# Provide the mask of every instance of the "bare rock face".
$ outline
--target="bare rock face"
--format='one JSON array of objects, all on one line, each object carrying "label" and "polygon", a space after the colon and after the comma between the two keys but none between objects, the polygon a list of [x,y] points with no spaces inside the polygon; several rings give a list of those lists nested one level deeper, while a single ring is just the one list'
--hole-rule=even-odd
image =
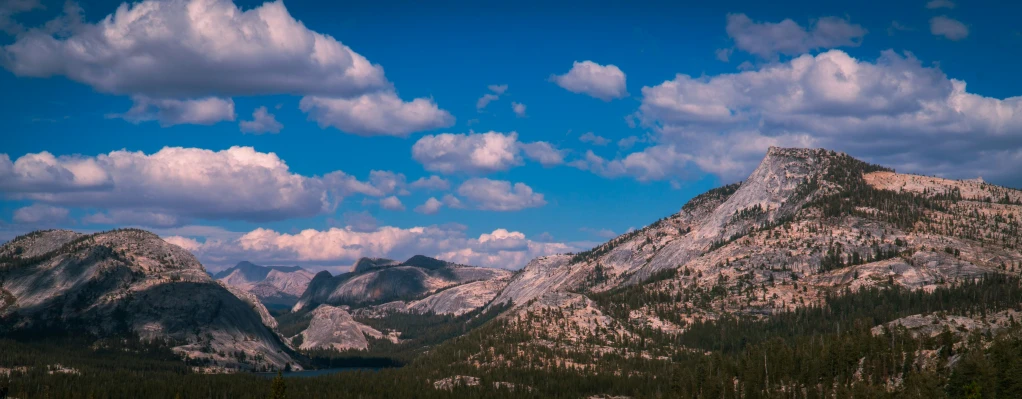
[{"label": "bare rock face", "polygon": [[250,306],[260,317],[264,325],[272,329],[276,329],[278,327],[278,323],[275,318],[271,315],[266,307],[262,303],[258,297],[254,294],[226,284],[222,282],[219,282],[223,287]]},{"label": "bare rock face", "polygon": [[260,266],[244,260],[231,268],[222,271],[214,275],[214,278],[226,284],[254,295],[265,304],[274,305],[293,306],[304,292],[315,274],[298,266]]},{"label": "bare rock face", "polygon": [[439,291],[419,300],[407,301],[397,301],[358,310],[357,314],[371,317],[383,317],[392,312],[423,314],[435,314],[459,316],[479,309],[491,302],[507,283],[507,278],[476,281],[450,287]]},{"label": "bare rock face", "polygon": [[328,305],[321,305],[312,311],[312,318],[308,328],[301,333],[302,341],[300,349],[307,350],[311,349],[360,350],[365,350],[370,346],[366,336],[378,339],[386,338],[386,335],[375,329],[355,321],[345,309]]},{"label": "bare rock face", "polygon": [[636,284],[662,270],[675,269],[705,253],[714,244],[742,234],[759,225],[789,218],[821,189],[818,182],[829,162],[828,152],[824,150],[792,149],[771,148],[759,166],[745,182],[716,189],[694,198],[678,213],[637,231],[625,234],[585,252],[571,256],[560,255],[536,259],[525,267],[498,298],[496,302],[512,302],[520,304],[553,289],[576,289],[584,286],[600,291],[623,283]]},{"label": "bare rock face", "polygon": [[211,279],[202,266],[188,251],[164,241],[154,234],[142,230],[126,229],[88,235],[62,231],[37,232],[10,241],[0,248],[0,329],[8,331],[68,332],[90,334],[98,337],[132,335],[145,340],[158,339],[173,342],[175,351],[194,359],[205,359],[221,367],[236,368],[281,367],[292,360],[276,335],[264,323],[271,323],[268,313],[249,298],[248,303]]},{"label": "bare rock face", "polygon": [[325,272],[316,275],[305,292],[293,308],[295,312],[322,304],[359,306],[398,300],[409,301],[426,296],[441,289],[481,280],[494,280],[508,277],[511,273],[505,270],[459,265],[419,255],[412,258],[405,262],[399,262],[383,259],[361,259],[352,267],[353,272],[332,276]]},{"label": "bare rock face", "polygon": [[982,315],[970,317],[966,316],[935,313],[929,314],[922,314],[907,316],[873,328],[871,331],[875,336],[883,333],[885,329],[904,329],[914,336],[935,337],[946,332],[959,336],[966,336],[975,332],[992,334],[1009,327],[1020,320],[1022,313],[1013,309]]}]

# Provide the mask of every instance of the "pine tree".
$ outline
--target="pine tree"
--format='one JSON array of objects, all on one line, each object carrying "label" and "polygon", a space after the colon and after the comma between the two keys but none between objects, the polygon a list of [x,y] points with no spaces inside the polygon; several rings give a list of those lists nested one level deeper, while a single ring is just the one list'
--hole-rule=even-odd
[{"label": "pine tree", "polygon": [[272,399],[286,399],[286,387],[285,382],[280,371],[278,371],[277,377],[274,377],[271,387],[271,390],[269,398]]}]

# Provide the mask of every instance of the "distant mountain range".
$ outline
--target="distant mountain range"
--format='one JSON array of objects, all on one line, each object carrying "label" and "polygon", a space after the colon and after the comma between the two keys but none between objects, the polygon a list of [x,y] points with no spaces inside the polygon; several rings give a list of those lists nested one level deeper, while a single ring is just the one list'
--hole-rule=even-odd
[{"label": "distant mountain range", "polygon": [[294,336],[288,337],[300,349],[368,349],[369,343],[366,338],[385,339],[399,344],[402,331],[394,330],[383,332],[356,321],[351,313],[363,318],[386,318],[394,313],[413,314],[441,314],[457,316],[480,309],[492,300],[505,285],[512,273],[507,270],[460,265],[417,254],[403,262],[381,258],[361,258],[352,265],[351,272],[333,276],[325,271],[318,273],[293,308],[294,313],[307,315],[299,324],[307,326]]},{"label": "distant mountain range", "polygon": [[221,271],[213,275],[214,279],[236,288],[253,294],[265,305],[269,307],[283,307],[288,308],[294,305],[307,288],[314,274],[298,266],[260,266],[247,261],[243,261],[230,268]]},{"label": "distant mountain range", "polygon": [[416,255],[403,262],[379,258],[361,258],[353,265],[350,272],[334,276],[325,271],[316,274],[305,292],[298,301],[293,310],[311,309],[320,304],[358,306],[373,305],[394,301],[419,299],[424,295],[437,290],[476,281],[500,279],[512,275],[508,270],[460,265],[420,255]]}]

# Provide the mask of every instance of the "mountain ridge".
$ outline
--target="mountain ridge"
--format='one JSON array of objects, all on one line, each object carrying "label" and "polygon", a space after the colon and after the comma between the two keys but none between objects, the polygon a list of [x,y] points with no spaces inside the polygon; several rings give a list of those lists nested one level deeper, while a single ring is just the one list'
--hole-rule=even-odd
[{"label": "mountain ridge", "polygon": [[314,276],[311,272],[299,266],[262,266],[246,261],[242,261],[235,266],[219,272],[213,276],[218,281],[254,295],[267,306],[284,307],[293,306],[305,291]]}]

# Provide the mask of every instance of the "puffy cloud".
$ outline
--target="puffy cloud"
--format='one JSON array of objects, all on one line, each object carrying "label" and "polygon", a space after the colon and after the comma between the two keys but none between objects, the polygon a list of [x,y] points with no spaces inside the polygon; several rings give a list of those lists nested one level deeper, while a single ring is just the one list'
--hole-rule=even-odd
[{"label": "puffy cloud", "polygon": [[581,62],[575,61],[569,72],[563,75],[551,75],[551,80],[561,87],[575,93],[585,94],[605,101],[609,101],[616,98],[622,98],[628,95],[626,87],[626,76],[616,65],[608,65],[604,66],[588,60]]},{"label": "puffy cloud", "polygon": [[448,112],[439,108],[432,99],[420,98],[405,103],[394,92],[380,92],[360,96],[355,98],[333,98],[312,96],[303,98],[300,103],[301,110],[308,113],[310,119],[315,120],[321,128],[332,127],[345,132],[365,136],[384,135],[404,137],[414,132],[429,130],[452,126],[456,119]]},{"label": "puffy cloud", "polygon": [[564,157],[567,150],[559,150],[549,143],[541,141],[536,142],[519,144],[521,148],[524,152],[526,157],[535,161],[546,167],[558,165],[564,163]]},{"label": "puffy cloud", "polygon": [[926,3],[926,8],[930,9],[934,9],[945,8],[951,9],[955,8],[956,4],[949,0],[932,0]]},{"label": "puffy cloud", "polygon": [[42,204],[35,204],[28,206],[16,209],[13,215],[13,219],[16,223],[27,224],[50,224],[62,222],[67,220],[70,211],[66,208],[58,207]]},{"label": "puffy cloud", "polygon": [[[166,147],[155,153],[115,151],[93,157],[75,156],[56,157],[48,153],[26,154],[12,163],[6,154],[0,154],[0,189],[8,198],[36,200],[47,204],[159,213],[180,218],[196,218],[263,221],[312,216],[332,209],[340,198],[354,194],[385,196],[398,189],[404,180],[386,172],[373,172],[370,182],[362,182],[340,171],[332,172],[321,177],[305,176],[291,172],[287,164],[273,153],[261,153],[249,147],[234,147],[220,151],[192,148]],[[391,184],[396,179],[401,182]]]},{"label": "puffy cloud", "polygon": [[[645,125],[654,129],[659,146],[675,144],[675,152],[690,159],[693,165],[727,179],[743,178],[755,165],[769,146],[818,146],[839,150],[906,171],[957,177],[1019,178],[1014,171],[1022,169],[1022,134],[1022,97],[996,99],[967,92],[965,82],[949,78],[936,67],[925,67],[913,56],[886,51],[874,62],[858,60],[838,49],[815,55],[803,55],[784,63],[768,65],[759,69],[698,79],[679,74],[674,79],[652,87],[644,87],[642,103],[637,114]],[[611,163],[607,163],[606,170],[617,171]]]},{"label": "puffy cloud", "polygon": [[242,132],[255,134],[274,133],[274,134],[279,133],[283,126],[280,122],[278,122],[273,114],[270,114],[265,106],[259,106],[253,113],[253,119],[250,121],[241,121],[239,125]]},{"label": "puffy cloud", "polygon": [[490,131],[486,133],[453,134],[449,133],[423,136],[413,145],[412,152],[413,158],[424,166],[427,170],[444,173],[457,173],[480,174],[507,170],[522,164],[522,151],[528,158],[547,166],[562,164],[565,152],[544,141],[527,143],[519,142],[517,132],[503,133]]},{"label": "puffy cloud", "polygon": [[422,205],[418,206],[414,209],[415,212],[430,215],[437,213],[444,204],[440,201],[433,197],[429,197]]},{"label": "puffy cloud", "polygon": [[526,107],[524,104],[516,102],[512,102],[511,106],[513,111],[517,117],[521,118],[526,116]]},{"label": "puffy cloud", "polygon": [[930,30],[933,35],[942,36],[950,40],[956,41],[964,39],[969,35],[969,28],[960,21],[944,16],[938,16],[930,19]]},{"label": "puffy cloud", "polygon": [[435,175],[431,175],[429,178],[423,177],[410,184],[410,188],[417,189],[443,191],[450,189],[450,184],[447,180]]},{"label": "puffy cloud", "polygon": [[391,196],[383,198],[379,201],[381,208],[388,210],[397,211],[404,211],[405,208],[400,199],[395,196]]},{"label": "puffy cloud", "polygon": [[104,166],[94,158],[72,157],[64,157],[58,158],[48,152],[25,154],[12,163],[7,154],[0,154],[0,190],[7,192],[63,192],[105,189],[112,185],[112,178]]},{"label": "puffy cloud", "polygon": [[107,212],[103,212],[90,215],[83,218],[83,222],[93,224],[121,225],[159,227],[159,228],[174,227],[182,225],[182,220],[177,216],[165,213],[147,211],[129,210],[114,210]]},{"label": "puffy cloud", "polygon": [[586,143],[590,143],[599,146],[606,146],[611,141],[603,137],[595,134],[591,132],[587,132],[579,137],[579,141]]},{"label": "puffy cloud", "polygon": [[546,205],[543,194],[533,192],[532,188],[523,183],[512,184],[507,181],[493,180],[482,178],[474,178],[463,182],[458,189],[458,194],[472,202],[475,208],[483,210],[504,211],[514,211]]},{"label": "puffy cloud", "polygon": [[836,17],[824,17],[814,21],[810,29],[805,28],[788,18],[778,23],[756,22],[744,14],[728,14],[726,30],[738,49],[766,58],[774,58],[778,55],[798,55],[814,50],[848,46],[857,47],[867,31],[861,26]]},{"label": "puffy cloud", "polygon": [[[132,95],[136,106],[119,116],[134,122],[155,120],[166,126],[184,123],[209,124],[234,118],[232,96],[246,96],[287,94],[303,96],[300,107],[322,126],[362,135],[384,135],[405,136],[412,132],[454,125],[454,118],[426,97],[406,102],[399,98],[381,68],[332,37],[310,30],[291,16],[281,0],[243,11],[229,0],[148,0],[133,4],[122,4],[114,13],[94,24],[80,23],[74,13],[20,34],[14,42],[0,48],[0,65],[21,77],[64,76],[104,93]],[[276,126],[264,118],[263,130]],[[259,131],[256,124],[242,130]],[[0,25],[6,18],[0,10]]]},{"label": "puffy cloud", "polygon": [[406,177],[402,174],[389,171],[371,170],[370,175],[369,182],[375,189],[379,190],[379,195],[386,195],[394,193],[401,195],[405,195],[409,194],[406,188]]},{"label": "puffy cloud", "polygon": [[443,204],[453,209],[464,209],[465,207],[463,203],[456,197],[450,194],[445,194],[442,200]]},{"label": "puffy cloud", "polygon": [[570,162],[569,165],[582,170],[587,170],[604,177],[613,178],[625,176],[629,176],[643,182],[658,180],[676,179],[682,176],[684,168],[693,156],[678,152],[673,145],[657,145],[629,154],[623,158],[611,160],[607,160],[588,150],[584,158]]},{"label": "puffy cloud", "polygon": [[312,31],[291,16],[281,1],[269,2],[244,12],[228,0],[180,0],[162,1],[148,0],[130,5],[125,2],[112,14],[95,24],[83,24],[67,37],[36,29],[26,32],[2,50],[2,65],[18,76],[47,77],[59,75],[89,85],[100,92],[166,98],[276,94],[287,93],[291,94],[348,97],[389,88],[383,70],[332,37]]},{"label": "puffy cloud", "polygon": [[179,236],[166,236],[162,238],[168,243],[176,245],[186,250],[194,252],[199,250],[203,247],[203,243],[201,243],[197,240],[190,238]]},{"label": "puffy cloud", "polygon": [[517,139],[517,133],[513,132],[506,134],[491,131],[486,133],[456,134],[447,133],[423,136],[413,145],[412,154],[414,159],[424,165],[427,170],[444,173],[464,172],[469,173],[485,173],[505,170],[521,164],[520,152]]},{"label": "puffy cloud", "polygon": [[134,96],[133,101],[133,106],[126,112],[122,114],[109,114],[108,117],[123,119],[133,123],[152,121],[157,121],[160,125],[165,127],[182,124],[189,124],[210,125],[224,121],[233,121],[235,117],[234,100],[214,97],[188,100],[164,99],[155,99],[143,96]]},{"label": "puffy cloud", "polygon": [[523,233],[499,229],[474,238],[465,236],[463,226],[438,226],[403,228],[384,226],[371,231],[357,231],[351,228],[332,228],[328,230],[307,229],[295,234],[287,234],[268,229],[257,229],[235,238],[228,239],[193,237],[182,235],[166,235],[165,239],[193,252],[206,265],[226,266],[245,259],[260,263],[321,265],[345,267],[361,257],[366,256],[405,259],[417,253],[464,264],[513,269],[519,268],[535,257],[558,253],[573,252],[585,249],[570,244],[529,240]]}]

